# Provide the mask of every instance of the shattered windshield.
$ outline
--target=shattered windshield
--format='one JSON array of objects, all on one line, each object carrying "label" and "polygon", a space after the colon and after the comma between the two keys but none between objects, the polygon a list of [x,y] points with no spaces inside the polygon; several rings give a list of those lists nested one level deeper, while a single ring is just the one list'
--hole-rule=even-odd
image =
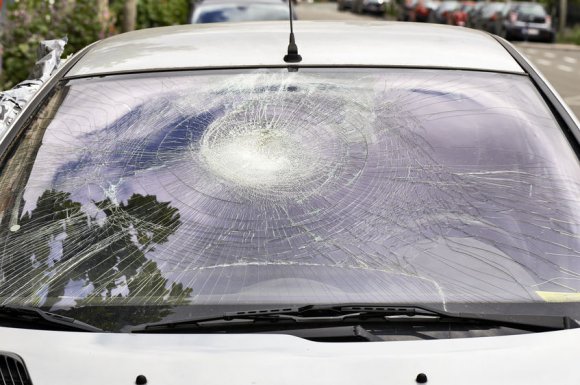
[{"label": "shattered windshield", "polygon": [[[63,82],[27,126],[14,148],[5,156],[0,177],[0,303],[39,306],[49,309],[95,309],[106,306],[124,307],[127,324],[160,320],[159,306],[304,304],[325,303],[530,303],[577,301],[580,288],[580,168],[574,151],[529,79],[525,76],[461,71],[413,70],[302,70],[293,73],[285,69],[238,72],[191,72],[106,77]],[[144,309],[137,315],[130,307]],[[106,317],[120,317],[113,310]]]}]

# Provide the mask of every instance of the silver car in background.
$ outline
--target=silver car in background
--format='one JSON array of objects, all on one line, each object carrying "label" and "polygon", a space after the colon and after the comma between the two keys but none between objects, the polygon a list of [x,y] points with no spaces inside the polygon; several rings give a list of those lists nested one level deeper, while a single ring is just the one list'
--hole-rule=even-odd
[{"label": "silver car in background", "polygon": [[191,18],[191,23],[196,24],[234,22],[265,21],[288,20],[288,2],[280,0],[205,0],[196,3]]}]

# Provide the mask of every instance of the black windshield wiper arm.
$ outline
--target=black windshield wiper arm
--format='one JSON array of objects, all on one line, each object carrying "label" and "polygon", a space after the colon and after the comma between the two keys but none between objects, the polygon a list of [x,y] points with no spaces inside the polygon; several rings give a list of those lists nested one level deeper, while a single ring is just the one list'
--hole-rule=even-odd
[{"label": "black windshield wiper arm", "polygon": [[198,317],[184,320],[146,324],[133,328],[131,333],[162,333],[182,331],[192,331],[204,329],[247,326],[253,324],[267,325],[295,323],[307,323],[314,324],[373,321],[378,322],[396,321],[401,322],[418,322],[428,320],[444,322],[465,322],[498,324],[533,330],[559,330],[580,327],[576,321],[566,316],[548,315],[515,315],[493,314],[463,313],[453,313],[424,306],[391,306],[325,305],[309,305],[305,306],[232,312],[213,316]]},{"label": "black windshield wiper arm", "polygon": [[6,325],[14,327],[48,330],[71,331],[102,332],[102,329],[93,326],[74,319],[56,314],[33,307],[28,306],[6,305],[0,306],[0,325]]},{"label": "black windshield wiper arm", "polygon": [[426,306],[378,307],[348,306],[343,306],[342,310],[352,310],[374,312],[381,314],[385,308],[392,315],[405,315],[410,317],[421,316],[438,316],[441,321],[465,321],[494,323],[508,326],[533,328],[549,330],[559,330],[576,328],[580,327],[580,325],[576,320],[564,315],[544,315],[522,314],[459,313],[451,312]]}]

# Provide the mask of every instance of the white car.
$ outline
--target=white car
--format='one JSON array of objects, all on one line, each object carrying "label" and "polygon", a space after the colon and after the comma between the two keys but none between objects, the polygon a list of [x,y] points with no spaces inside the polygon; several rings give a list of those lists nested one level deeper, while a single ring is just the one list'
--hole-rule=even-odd
[{"label": "white car", "polygon": [[478,31],[442,26],[409,23],[297,22],[295,30],[300,61],[284,62],[289,30],[287,22],[172,27],[138,31],[105,39],[72,56],[35,96],[0,139],[1,166],[0,181],[0,372],[3,385],[149,384],[153,385],[392,384],[580,384],[580,373],[575,371],[580,349],[580,201],[579,126],[577,120],[542,76],[507,41]]}]

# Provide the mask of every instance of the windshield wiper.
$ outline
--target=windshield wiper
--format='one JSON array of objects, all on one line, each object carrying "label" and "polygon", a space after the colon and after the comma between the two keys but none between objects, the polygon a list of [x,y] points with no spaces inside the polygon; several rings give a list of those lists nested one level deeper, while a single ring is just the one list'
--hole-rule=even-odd
[{"label": "windshield wiper", "polygon": [[252,326],[287,326],[291,324],[309,324],[316,325],[332,323],[350,323],[377,322],[381,323],[396,322],[444,322],[489,324],[516,327],[523,330],[538,331],[560,330],[580,327],[577,321],[566,316],[552,315],[521,315],[499,314],[454,313],[423,306],[383,306],[335,305],[308,305],[306,306],[231,312],[220,315],[199,317],[169,322],[150,323],[133,328],[131,333],[158,333],[210,331],[212,329],[221,331],[229,329]]},{"label": "windshield wiper", "polygon": [[93,326],[74,319],[45,311],[38,308],[28,306],[6,305],[0,306],[0,325],[12,327],[37,329],[46,330],[73,331],[99,332],[103,330]]}]

